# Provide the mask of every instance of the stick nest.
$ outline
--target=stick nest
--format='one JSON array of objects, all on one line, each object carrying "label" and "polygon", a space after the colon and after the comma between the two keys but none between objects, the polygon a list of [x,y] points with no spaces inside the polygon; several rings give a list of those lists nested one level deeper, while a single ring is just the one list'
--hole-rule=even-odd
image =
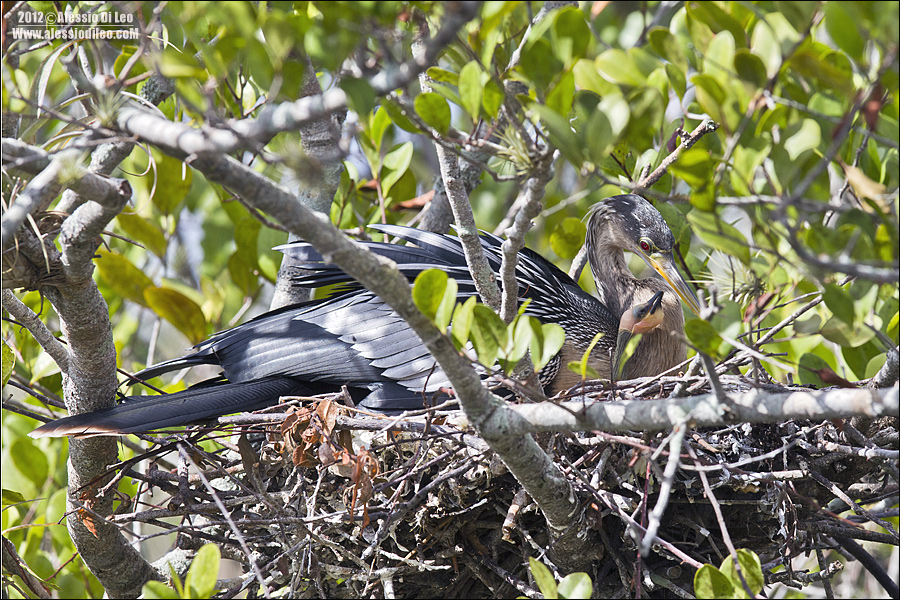
[{"label": "stick nest", "polygon": [[[265,413],[223,418],[215,429],[192,430],[186,435],[154,437],[153,464],[144,474],[123,467],[121,473],[143,480],[142,493],[156,487],[168,496],[163,505],[123,504],[113,519],[120,524],[146,522],[177,532],[177,546],[189,550],[214,541],[244,572],[219,586],[226,598],[248,588],[250,596],[361,598],[447,598],[540,596],[527,564],[531,556],[553,567],[544,552],[552,545],[542,513],[500,461],[467,424],[460,410],[431,410],[411,419],[365,414],[342,405],[341,394],[292,400]],[[768,584],[777,581],[798,588],[835,575],[843,566],[825,553],[851,539],[898,545],[897,533],[881,517],[896,513],[898,421],[891,418],[834,422],[791,421],[768,425],[739,424],[727,427],[685,431],[677,467],[666,472],[672,432],[610,434],[599,432],[536,435],[538,440],[572,482],[584,511],[586,532],[596,540],[588,571],[596,597],[692,597],[696,564],[720,565],[732,547],[750,549],[759,555]],[[819,556],[821,574],[794,570],[794,557]],[[594,392],[599,399],[630,396],[636,388]],[[746,386],[746,381],[726,376],[722,382],[734,392]],[[656,532],[647,552],[641,555],[641,543],[648,530]]]}]

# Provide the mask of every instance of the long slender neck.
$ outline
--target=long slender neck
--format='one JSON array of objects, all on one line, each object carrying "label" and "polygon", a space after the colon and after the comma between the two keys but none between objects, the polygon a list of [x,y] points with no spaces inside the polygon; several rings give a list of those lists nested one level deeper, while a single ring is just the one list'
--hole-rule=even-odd
[{"label": "long slender neck", "polygon": [[590,241],[593,253],[589,258],[592,274],[603,301],[616,317],[620,318],[626,308],[634,306],[634,292],[637,286],[636,279],[627,266],[624,253],[621,247],[608,233],[608,229],[604,227],[599,229],[599,235]]}]

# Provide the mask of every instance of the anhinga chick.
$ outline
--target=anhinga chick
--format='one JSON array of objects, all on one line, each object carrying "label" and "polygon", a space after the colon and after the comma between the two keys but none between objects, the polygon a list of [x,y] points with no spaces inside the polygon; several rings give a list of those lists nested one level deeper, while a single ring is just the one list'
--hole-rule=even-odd
[{"label": "anhinga chick", "polygon": [[617,337],[616,350],[613,368],[613,379],[620,379],[622,367],[628,364],[628,359],[635,354],[626,357],[626,350],[630,341],[637,335],[647,334],[659,327],[664,322],[664,312],[661,308],[665,292],[659,291],[648,302],[635,306],[624,312],[621,318]]}]

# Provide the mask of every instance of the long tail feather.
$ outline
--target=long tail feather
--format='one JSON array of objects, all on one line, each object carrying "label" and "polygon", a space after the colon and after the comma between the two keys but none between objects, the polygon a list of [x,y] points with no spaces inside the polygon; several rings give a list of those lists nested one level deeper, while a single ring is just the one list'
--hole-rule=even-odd
[{"label": "long tail feather", "polygon": [[29,433],[32,438],[73,436],[82,437],[123,434],[148,431],[160,428],[183,425],[194,421],[232,413],[257,410],[276,403],[281,395],[304,394],[308,392],[308,386],[291,378],[272,377],[256,381],[195,387],[168,395],[144,396],[132,397],[110,409],[66,417],[46,424]]}]

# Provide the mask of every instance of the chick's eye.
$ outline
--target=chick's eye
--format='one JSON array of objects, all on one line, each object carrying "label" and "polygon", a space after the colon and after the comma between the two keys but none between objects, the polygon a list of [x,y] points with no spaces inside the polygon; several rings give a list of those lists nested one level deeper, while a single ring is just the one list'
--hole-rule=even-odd
[{"label": "chick's eye", "polygon": [[650,244],[645,240],[641,240],[640,243],[640,248],[645,252],[649,252],[650,250]]}]

